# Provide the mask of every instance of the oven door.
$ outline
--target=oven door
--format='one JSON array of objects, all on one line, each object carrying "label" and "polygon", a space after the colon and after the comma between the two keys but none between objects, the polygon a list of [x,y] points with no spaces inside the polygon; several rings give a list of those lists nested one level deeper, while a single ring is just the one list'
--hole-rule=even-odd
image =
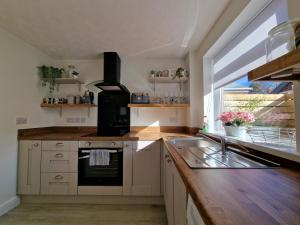
[{"label": "oven door", "polygon": [[[78,186],[123,186],[123,149],[108,149],[106,148],[102,150],[110,150],[110,160],[109,165],[105,166],[90,166],[89,157],[90,159],[90,153],[92,149],[79,149],[78,158]],[[96,148],[97,150],[101,150],[101,148]]]}]

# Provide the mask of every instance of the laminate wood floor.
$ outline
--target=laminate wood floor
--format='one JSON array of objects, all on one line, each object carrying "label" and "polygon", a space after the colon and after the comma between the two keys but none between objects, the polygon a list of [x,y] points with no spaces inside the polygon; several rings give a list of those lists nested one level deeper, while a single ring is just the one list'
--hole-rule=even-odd
[{"label": "laminate wood floor", "polygon": [[0,225],[167,225],[167,223],[164,206],[129,205],[97,205],[75,204],[21,204],[21,205],[0,218]]}]

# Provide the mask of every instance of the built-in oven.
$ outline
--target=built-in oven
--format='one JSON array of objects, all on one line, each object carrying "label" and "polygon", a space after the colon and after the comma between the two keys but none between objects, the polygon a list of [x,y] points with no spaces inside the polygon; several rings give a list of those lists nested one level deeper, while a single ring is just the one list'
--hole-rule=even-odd
[{"label": "built-in oven", "polygon": [[123,186],[123,142],[119,141],[79,141],[78,162],[78,186]]}]

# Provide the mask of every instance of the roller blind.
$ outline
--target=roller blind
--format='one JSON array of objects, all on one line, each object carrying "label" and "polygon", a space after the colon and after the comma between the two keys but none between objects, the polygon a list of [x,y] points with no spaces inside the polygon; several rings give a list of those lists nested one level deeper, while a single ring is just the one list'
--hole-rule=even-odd
[{"label": "roller blind", "polygon": [[245,75],[251,70],[266,63],[265,44],[266,39],[268,36],[268,32],[275,26],[287,20],[288,18],[287,0],[273,0],[270,4],[251,21],[246,27],[213,58],[213,74],[214,88],[218,88]]}]

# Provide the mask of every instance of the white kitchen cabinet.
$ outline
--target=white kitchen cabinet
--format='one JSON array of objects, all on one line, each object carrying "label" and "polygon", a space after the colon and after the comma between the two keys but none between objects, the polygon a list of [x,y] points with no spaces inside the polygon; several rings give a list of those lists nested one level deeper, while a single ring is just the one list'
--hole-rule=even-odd
[{"label": "white kitchen cabinet", "polygon": [[142,196],[161,196],[160,177],[160,157],[161,153],[160,146],[160,141],[139,141],[133,144],[132,157],[132,180],[131,195]]},{"label": "white kitchen cabinet", "polygon": [[160,141],[124,141],[123,166],[123,195],[140,196],[161,196],[161,157]]},{"label": "white kitchen cabinet", "polygon": [[174,196],[173,200],[174,220],[174,225],[186,225],[187,223],[186,211],[187,209],[187,193],[185,185],[182,180],[182,179],[177,170],[175,166],[173,168],[173,192]]},{"label": "white kitchen cabinet", "polygon": [[41,195],[77,195],[78,163],[78,141],[42,141],[42,147],[41,170]]},{"label": "white kitchen cabinet", "polygon": [[41,172],[72,172],[77,173],[78,171],[78,153],[73,151],[72,152],[64,151],[42,151],[42,155]]},{"label": "white kitchen cabinet", "polygon": [[127,141],[124,142],[123,155],[123,195],[131,195],[132,193],[132,166],[133,168],[132,161],[132,155],[133,149],[136,149],[137,147],[137,142]]},{"label": "white kitchen cabinet", "polygon": [[42,173],[41,178],[41,194],[44,195],[77,195],[77,173]]},{"label": "white kitchen cabinet", "polygon": [[174,196],[173,177],[173,169],[172,167],[174,166],[169,154],[166,153],[165,156],[165,180],[164,184],[165,184],[164,192],[164,196],[166,211],[168,221],[168,225],[174,225],[174,210],[173,206],[174,202],[173,201]]},{"label": "white kitchen cabinet", "polygon": [[78,141],[63,141],[59,140],[55,141],[56,140],[52,141],[42,141],[42,150],[57,151],[73,151],[78,152]]},{"label": "white kitchen cabinet", "polygon": [[38,195],[40,192],[40,174],[41,152],[41,141],[29,141],[19,141],[18,162],[18,194],[29,195]]},{"label": "white kitchen cabinet", "polygon": [[177,170],[171,157],[165,148],[164,150],[164,197],[167,216],[168,221],[168,225],[186,225],[187,223],[186,215],[187,199],[187,193],[185,185],[183,182],[181,177]]},{"label": "white kitchen cabinet", "polygon": [[190,225],[205,225],[205,224],[197,208],[190,195],[188,196],[187,213],[187,224]]}]

